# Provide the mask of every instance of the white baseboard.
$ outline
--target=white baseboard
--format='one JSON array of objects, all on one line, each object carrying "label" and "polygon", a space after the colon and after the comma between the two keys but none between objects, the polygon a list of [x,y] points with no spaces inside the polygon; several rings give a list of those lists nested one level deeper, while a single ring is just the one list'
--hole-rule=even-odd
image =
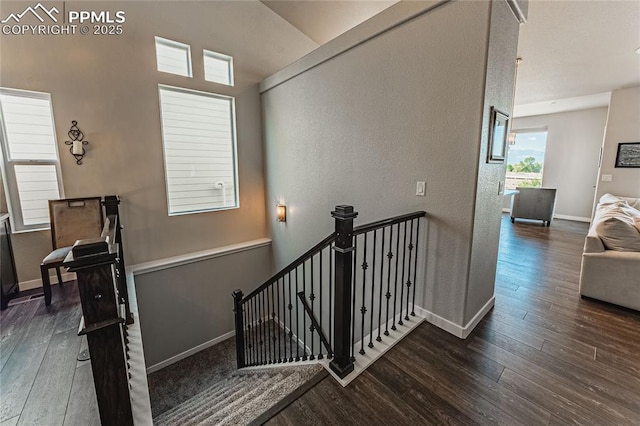
[{"label": "white baseboard", "polygon": [[[29,290],[38,288],[42,288],[42,281],[41,277],[36,279],[19,282],[19,287],[21,291]],[[76,274],[71,272],[61,273],[63,282],[71,281],[76,279]],[[50,275],[50,281],[51,285],[55,285],[58,283],[57,278],[55,274],[55,270],[51,269],[54,271],[54,275]]]},{"label": "white baseboard", "polygon": [[[374,348],[367,348],[364,356],[357,354],[353,372],[341,380],[329,367],[330,360],[303,361],[292,363],[273,364],[268,366],[245,367],[245,369],[298,365],[313,363],[320,363],[327,369],[342,386],[346,386],[370,365],[383,355],[423,321],[427,321],[461,339],[465,339],[495,304],[495,295],[487,302],[465,326],[461,326],[418,306],[414,310],[417,316],[412,316],[410,321],[405,321],[404,325],[396,324],[397,331],[390,331],[390,336],[383,338],[383,341],[375,344]],[[147,368],[147,374],[152,373],[217,344],[235,335],[235,330],[231,331]],[[362,343],[357,341],[355,348],[359,347]],[[372,334],[377,335],[377,328]],[[278,324],[282,325],[278,318]],[[302,347],[302,342],[298,339]]]},{"label": "white baseboard", "polygon": [[591,218],[574,216],[566,215],[555,214],[554,217],[556,219],[568,220],[572,221],[587,222],[587,223],[591,222]]},{"label": "white baseboard", "polygon": [[225,340],[235,335],[235,329],[220,336],[203,343],[183,352],[151,366],[146,369],[146,373],[149,374],[159,370],[170,365],[190,356],[198,352],[220,343]]},{"label": "white baseboard", "polygon": [[459,338],[464,339],[470,334],[477,325],[495,304],[495,296],[492,296],[487,302],[465,326],[462,326],[431,312],[416,306],[416,313],[425,318],[425,320]]}]

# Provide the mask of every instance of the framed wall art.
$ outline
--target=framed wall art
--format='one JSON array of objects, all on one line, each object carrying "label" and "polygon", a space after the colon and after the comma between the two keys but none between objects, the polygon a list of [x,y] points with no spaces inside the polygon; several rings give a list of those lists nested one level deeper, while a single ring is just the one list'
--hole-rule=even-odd
[{"label": "framed wall art", "polygon": [[628,143],[619,143],[616,157],[615,166],[617,168],[640,168],[640,142],[630,142]]},{"label": "framed wall art", "polygon": [[488,163],[504,163],[506,158],[507,140],[509,120],[509,116],[492,107],[491,106],[490,113],[489,142],[487,160]]}]

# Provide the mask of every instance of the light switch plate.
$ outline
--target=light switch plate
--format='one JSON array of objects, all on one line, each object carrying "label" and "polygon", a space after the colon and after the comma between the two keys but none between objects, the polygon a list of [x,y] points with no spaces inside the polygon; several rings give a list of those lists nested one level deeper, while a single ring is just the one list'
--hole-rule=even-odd
[{"label": "light switch plate", "polygon": [[610,174],[603,174],[601,177],[601,181],[606,182],[611,182],[612,180],[612,175]]},{"label": "light switch plate", "polygon": [[416,187],[416,196],[425,196],[426,188],[426,183],[423,181],[418,181]]}]

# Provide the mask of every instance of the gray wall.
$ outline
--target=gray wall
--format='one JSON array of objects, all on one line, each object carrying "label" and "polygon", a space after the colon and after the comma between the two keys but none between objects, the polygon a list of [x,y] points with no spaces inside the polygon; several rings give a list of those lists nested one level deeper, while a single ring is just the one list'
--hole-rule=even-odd
[{"label": "gray wall", "polygon": [[465,314],[462,324],[467,324],[493,296],[501,222],[501,208],[503,197],[499,190],[500,182],[504,183],[506,168],[504,164],[487,163],[488,140],[491,106],[510,115],[513,107],[513,91],[515,76],[515,59],[518,41],[519,23],[505,1],[492,2],[488,53],[487,58],[485,89],[482,122],[481,142],[477,162],[478,168],[470,268],[468,274],[468,287],[465,304]]},{"label": "gray wall", "polygon": [[234,330],[232,292],[236,289],[241,289],[246,293],[267,279],[271,273],[271,250],[268,246],[158,271],[135,276],[136,289],[146,362],[148,368]]},{"label": "gray wall", "polygon": [[[400,2],[368,22],[378,31],[385,26],[392,28],[346,51],[341,37],[313,52],[315,66],[305,69],[298,63],[269,78],[262,94],[268,207],[280,202],[287,203],[289,216],[286,224],[275,224],[273,208],[268,208],[276,267],[282,266],[330,232],[333,225],[329,213],[336,204],[352,204],[360,213],[357,224],[417,210],[426,210],[429,216],[425,298],[423,307],[459,325],[464,325],[468,290],[474,220],[499,221],[500,200],[497,196],[498,181],[505,171],[489,170],[478,179],[479,158],[486,142],[481,136],[483,130],[485,79],[491,7],[490,2],[455,2],[447,4],[396,27],[388,21],[400,22],[403,8],[417,7],[416,2]],[[486,200],[493,205],[482,213],[475,214],[478,181],[497,193]],[[497,252],[496,236],[483,248],[477,247],[477,262],[494,260]],[[417,180],[427,181],[426,197],[414,196]],[[493,272],[487,279],[473,285],[483,288],[481,298],[493,285]],[[509,89],[512,95],[512,79],[497,91]],[[507,28],[509,40],[518,36]],[[506,53],[514,64],[514,50]]]},{"label": "gray wall", "polygon": [[[80,2],[66,1],[66,10],[125,10],[126,18],[123,35],[0,36],[0,79],[2,86],[51,93],[66,197],[76,197],[117,193],[124,199],[122,207],[126,256],[128,262],[134,264],[208,249],[266,236],[264,186],[260,105],[256,84],[263,78],[316,47],[315,43],[259,2]],[[158,83],[236,96],[240,195],[240,209],[169,217],[167,211],[158,96]],[[156,35],[191,44],[194,77],[190,78],[157,72],[154,39]],[[18,273],[22,281],[39,278],[39,263],[51,248],[49,231],[14,235]],[[236,87],[230,87],[204,81],[202,48],[234,55]],[[90,142],[83,166],[77,166],[64,143],[71,120],[76,120]],[[0,16],[24,10],[25,2],[1,2]],[[63,10],[62,2],[49,2],[50,6]]]},{"label": "gray wall", "polygon": [[556,210],[554,214],[570,218],[590,220],[596,184],[600,151],[603,141],[608,108],[599,108],[527,117],[515,118],[511,129],[524,129],[547,128],[547,142],[544,163],[543,187],[557,188]]},{"label": "gray wall", "polygon": [[[640,197],[640,168],[615,168],[615,161],[619,142],[640,142],[640,87],[629,88],[613,91],[610,104],[603,147],[603,155],[596,192],[596,201],[606,193],[611,193],[616,195],[632,197]],[[604,174],[609,174],[613,176],[611,182],[603,182],[600,177]]]}]

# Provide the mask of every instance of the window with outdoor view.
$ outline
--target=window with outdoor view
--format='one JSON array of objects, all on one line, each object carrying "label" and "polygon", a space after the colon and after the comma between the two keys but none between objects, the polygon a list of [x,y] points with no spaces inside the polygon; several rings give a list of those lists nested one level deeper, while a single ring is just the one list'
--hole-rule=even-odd
[{"label": "window with outdoor view", "polygon": [[542,187],[543,177],[544,160],[547,136],[547,131],[533,131],[521,132],[515,131],[515,142],[509,146],[507,158],[506,189],[514,189],[517,187]]}]

